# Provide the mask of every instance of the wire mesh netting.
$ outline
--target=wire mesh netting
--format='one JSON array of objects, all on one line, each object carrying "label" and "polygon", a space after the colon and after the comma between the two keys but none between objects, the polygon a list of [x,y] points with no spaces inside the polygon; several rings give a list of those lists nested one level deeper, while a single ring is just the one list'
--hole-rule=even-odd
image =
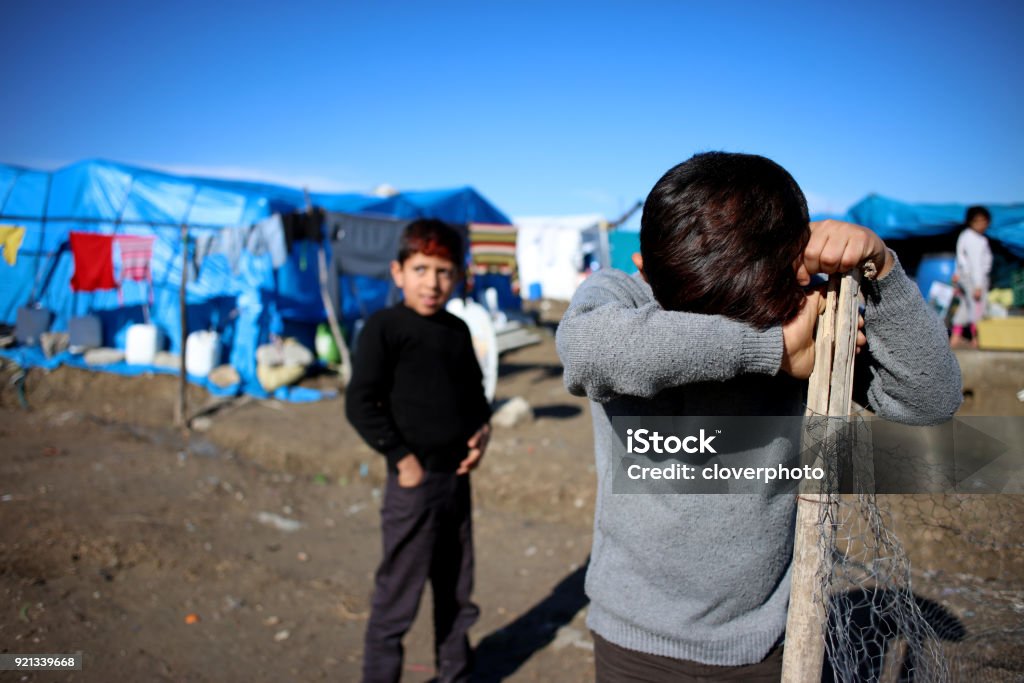
[{"label": "wire mesh netting", "polygon": [[979,494],[955,493],[910,494],[834,493],[850,489],[849,478],[854,478],[854,490],[870,490],[871,467],[844,469],[833,464],[844,461],[836,452],[855,453],[871,438],[863,422],[848,421],[846,431],[831,433],[817,444],[827,452],[827,479],[815,499],[818,505],[819,552],[822,559],[814,598],[823,603],[826,616],[822,626],[825,649],[822,680],[847,682],[876,681],[1024,681],[1024,524],[1024,496],[1011,494]]}]

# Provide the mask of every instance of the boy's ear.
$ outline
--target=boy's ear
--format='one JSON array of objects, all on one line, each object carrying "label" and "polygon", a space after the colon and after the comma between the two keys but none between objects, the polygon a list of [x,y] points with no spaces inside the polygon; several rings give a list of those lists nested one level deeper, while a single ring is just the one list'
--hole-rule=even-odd
[{"label": "boy's ear", "polygon": [[396,286],[400,288],[403,286],[403,277],[401,264],[396,260],[392,260],[390,264],[390,270],[392,278]]},{"label": "boy's ear", "polygon": [[643,266],[643,262],[642,255],[638,252],[633,253],[631,258],[633,263],[636,267],[646,282],[646,277],[644,273]]}]

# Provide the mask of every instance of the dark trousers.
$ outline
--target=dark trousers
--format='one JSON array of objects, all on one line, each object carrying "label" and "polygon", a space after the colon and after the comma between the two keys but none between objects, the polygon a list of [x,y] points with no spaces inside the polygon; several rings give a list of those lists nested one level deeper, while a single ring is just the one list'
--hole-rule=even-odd
[{"label": "dark trousers", "polygon": [[470,601],[473,584],[474,561],[471,519],[471,497],[469,477],[448,473],[426,472],[421,485],[411,488],[400,488],[395,474],[388,474],[381,514],[382,522],[383,558],[377,572],[365,642],[363,669],[363,683],[396,683],[401,677],[403,657],[402,639],[414,621],[427,579],[431,582],[434,610],[435,652],[439,683],[467,681],[472,670],[472,655],[467,636],[468,629],[477,619],[480,609]]},{"label": "dark trousers", "polygon": [[687,683],[721,681],[733,681],[737,683],[777,683],[781,680],[782,666],[782,646],[778,645],[759,663],[741,666],[716,666],[633,651],[611,643],[594,632],[596,683]]}]

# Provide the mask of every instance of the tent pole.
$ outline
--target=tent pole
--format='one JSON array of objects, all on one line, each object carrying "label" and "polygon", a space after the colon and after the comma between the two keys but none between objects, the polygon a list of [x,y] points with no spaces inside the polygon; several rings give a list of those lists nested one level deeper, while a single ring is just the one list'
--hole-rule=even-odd
[{"label": "tent pole", "polygon": [[328,293],[327,286],[328,271],[324,246],[319,243],[318,248],[318,265],[321,296],[327,315],[330,328],[339,352],[341,361],[340,378],[343,386],[347,386],[351,377],[352,367],[350,354],[342,334],[333,304]]},{"label": "tent pole", "polygon": [[[347,385],[351,377],[352,367],[350,353],[342,334],[335,309],[328,293],[328,271],[325,250],[323,244],[323,236],[321,231],[321,238],[317,245],[318,253],[318,277],[321,296],[331,331],[341,359],[340,378],[343,387]],[[313,209],[308,189],[304,188],[307,213],[312,213]]]},{"label": "tent pole", "polygon": [[643,207],[643,201],[638,200],[635,204],[615,220],[606,225],[607,230],[614,230],[627,221],[635,212]]},{"label": "tent pole", "polygon": [[187,390],[186,359],[187,330],[186,309],[186,293],[188,254],[188,244],[189,234],[188,225],[184,223],[180,225],[180,241],[182,253],[180,286],[179,291],[180,336],[179,387],[178,401],[175,419],[177,425],[187,431],[188,429],[186,396]]}]

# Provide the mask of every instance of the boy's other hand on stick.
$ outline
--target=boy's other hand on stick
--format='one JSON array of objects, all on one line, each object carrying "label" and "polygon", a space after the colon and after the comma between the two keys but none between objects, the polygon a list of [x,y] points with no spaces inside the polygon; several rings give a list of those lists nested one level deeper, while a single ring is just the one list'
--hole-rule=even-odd
[{"label": "boy's other hand on stick", "polygon": [[799,313],[791,320],[783,326],[783,353],[781,367],[782,371],[798,379],[808,379],[813,371],[814,361],[815,329],[819,315],[824,309],[825,299],[819,291],[814,290],[807,293]]},{"label": "boy's other hand on stick", "polygon": [[891,270],[894,262],[893,256],[881,238],[868,228],[850,223],[830,219],[810,223],[811,235],[797,270],[798,281],[803,285],[809,284],[812,275],[819,273],[828,274],[845,272],[855,268],[862,268],[869,263],[874,267],[876,278],[882,278]]},{"label": "boy's other hand on stick", "polygon": [[[826,295],[818,289],[813,289],[807,293],[800,311],[795,317],[783,326],[783,354],[780,370],[798,379],[808,379],[813,371],[815,354],[815,332],[819,316],[824,312],[826,305]],[[866,344],[866,336],[863,330],[864,326],[863,316],[859,315],[855,347],[855,353],[859,353]]]}]

